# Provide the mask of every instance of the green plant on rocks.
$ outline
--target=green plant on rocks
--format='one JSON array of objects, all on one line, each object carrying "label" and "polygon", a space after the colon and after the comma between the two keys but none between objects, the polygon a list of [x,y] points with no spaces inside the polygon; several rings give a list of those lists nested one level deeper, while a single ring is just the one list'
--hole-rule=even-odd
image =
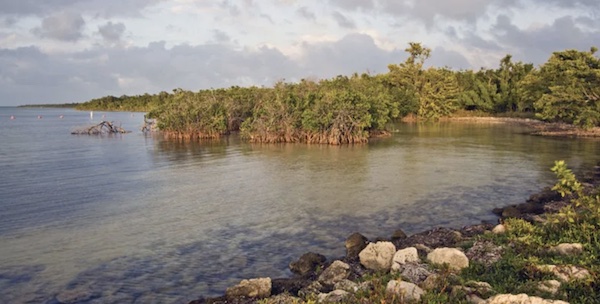
[{"label": "green plant on rocks", "polygon": [[[600,256],[600,234],[598,230],[600,223],[600,197],[597,189],[586,188],[567,167],[564,161],[557,161],[552,169],[557,177],[557,182],[552,189],[558,192],[569,201],[568,205],[561,209],[558,213],[546,215],[547,222],[533,224],[521,219],[506,219],[504,223],[507,229],[506,234],[481,236],[507,248],[500,260],[489,267],[475,262],[462,272],[462,278],[480,280],[490,283],[497,293],[524,293],[544,297],[565,300],[571,303],[600,303],[600,289],[597,282],[599,278],[600,262],[597,257]],[[589,272],[589,276],[567,280],[561,284],[557,294],[551,294],[539,288],[540,284],[556,278],[556,273],[544,271],[542,265],[556,265],[556,269],[572,269],[583,272]],[[581,252],[564,255],[553,249],[560,244],[581,244]]]}]

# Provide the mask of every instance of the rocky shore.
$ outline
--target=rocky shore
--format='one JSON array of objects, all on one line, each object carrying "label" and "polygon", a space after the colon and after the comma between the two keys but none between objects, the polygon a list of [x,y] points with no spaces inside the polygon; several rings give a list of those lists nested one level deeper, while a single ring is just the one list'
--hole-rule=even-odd
[{"label": "rocky shore", "polygon": [[[531,223],[546,222],[545,215],[557,212],[570,203],[570,198],[562,196],[557,192],[547,188],[530,197],[526,202],[492,210],[499,216],[498,224],[485,223],[454,229],[440,227],[408,236],[401,230],[393,232],[388,239],[369,240],[359,233],[352,234],[345,241],[346,256],[328,261],[326,257],[309,251],[288,265],[294,276],[290,278],[260,278],[245,280],[227,289],[224,296],[213,298],[202,298],[189,303],[231,303],[235,304],[262,303],[370,303],[361,296],[383,292],[382,297],[390,299],[391,303],[420,302],[427,291],[440,290],[467,303],[568,303],[560,300],[548,300],[524,294],[497,294],[489,283],[481,281],[460,282],[457,278],[460,270],[474,263],[488,267],[500,260],[506,248],[480,236],[485,235],[502,235],[509,229],[503,224],[507,219],[518,218]],[[542,265],[535,270],[558,278],[543,281],[535,288],[549,295],[555,295],[562,284],[591,277],[589,271],[578,266]],[[582,251],[582,245],[564,243],[546,249],[549,253],[566,256],[576,255]],[[600,185],[600,165],[582,179],[584,187],[590,191]],[[381,287],[378,277],[392,278]]]}]

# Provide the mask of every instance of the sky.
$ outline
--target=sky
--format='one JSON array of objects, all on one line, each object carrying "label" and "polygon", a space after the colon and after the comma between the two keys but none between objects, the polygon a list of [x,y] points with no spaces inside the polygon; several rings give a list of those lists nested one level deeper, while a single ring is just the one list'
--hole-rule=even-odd
[{"label": "sky", "polygon": [[540,65],[548,59],[552,52],[568,49],[588,50],[593,46],[600,46],[600,0],[259,0],[0,0],[0,107],[27,104],[83,102],[97,97],[156,93],[180,88],[193,91],[234,86],[271,86],[278,81],[296,82],[304,78],[316,80],[355,73],[386,73],[388,65],[404,62],[408,42],[419,42],[433,51],[427,65],[457,69],[497,68],[501,58],[510,53],[514,60]]}]

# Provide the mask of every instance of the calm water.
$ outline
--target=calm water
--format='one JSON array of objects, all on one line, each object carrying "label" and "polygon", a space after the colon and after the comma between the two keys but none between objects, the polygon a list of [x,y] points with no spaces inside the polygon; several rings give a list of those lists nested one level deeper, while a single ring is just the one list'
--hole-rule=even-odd
[{"label": "calm water", "polygon": [[217,142],[189,144],[166,141],[138,131],[142,121],[142,113],[94,113],[94,123],[104,114],[107,120],[118,121],[134,133],[114,136],[77,136],[69,134],[72,129],[92,123],[89,113],[60,109],[30,109],[0,108],[0,303],[56,303],[59,299],[84,303],[183,303],[203,295],[215,295],[242,279],[260,276],[288,276],[287,263],[309,250],[335,257],[344,255],[343,240],[352,232],[359,231],[369,237],[387,237],[397,227],[412,233],[440,225],[456,227],[495,219],[490,210],[495,207],[521,202],[532,193],[553,182],[550,169],[555,159],[564,159],[577,170],[598,162],[599,141],[543,138],[523,135],[517,127],[487,124],[400,125],[394,136],[364,145],[335,147],[315,145],[255,145],[242,142],[233,137]]}]

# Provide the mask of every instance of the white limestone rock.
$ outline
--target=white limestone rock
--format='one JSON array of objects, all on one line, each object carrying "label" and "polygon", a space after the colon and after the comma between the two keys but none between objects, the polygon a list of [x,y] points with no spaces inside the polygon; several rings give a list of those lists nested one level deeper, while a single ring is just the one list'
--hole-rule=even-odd
[{"label": "white limestone rock", "polygon": [[390,295],[394,295],[398,297],[407,302],[420,301],[421,297],[425,292],[421,288],[416,285],[412,283],[398,280],[392,280],[388,282],[386,289],[386,294]]},{"label": "white limestone rock", "polygon": [[336,260],[328,267],[322,272],[318,278],[319,281],[325,285],[333,285],[345,279],[347,279],[350,273],[350,267],[348,264],[338,260]]},{"label": "white limestone rock", "polygon": [[550,252],[561,255],[565,256],[574,255],[578,255],[582,253],[583,252],[583,248],[582,244],[578,243],[563,243],[558,245],[551,248],[550,247]]},{"label": "white limestone rock", "polygon": [[393,243],[389,242],[379,242],[368,244],[366,248],[362,250],[359,254],[360,263],[365,267],[372,270],[388,272],[391,268],[394,255],[396,253],[396,249]]},{"label": "white limestone rock", "polygon": [[570,304],[564,301],[558,300],[549,300],[543,299],[539,297],[530,296],[526,294],[520,294],[516,295],[508,294],[501,294],[490,298],[483,303],[488,304]]},{"label": "white limestone rock", "polygon": [[265,298],[271,296],[272,283],[271,278],[255,278],[257,279],[243,280],[237,285],[226,289],[226,297],[238,297],[261,298]]},{"label": "white limestone rock", "polygon": [[469,266],[469,260],[465,254],[461,250],[454,248],[437,248],[427,255],[427,260],[434,264],[448,264],[451,269],[459,270],[465,268]]}]

